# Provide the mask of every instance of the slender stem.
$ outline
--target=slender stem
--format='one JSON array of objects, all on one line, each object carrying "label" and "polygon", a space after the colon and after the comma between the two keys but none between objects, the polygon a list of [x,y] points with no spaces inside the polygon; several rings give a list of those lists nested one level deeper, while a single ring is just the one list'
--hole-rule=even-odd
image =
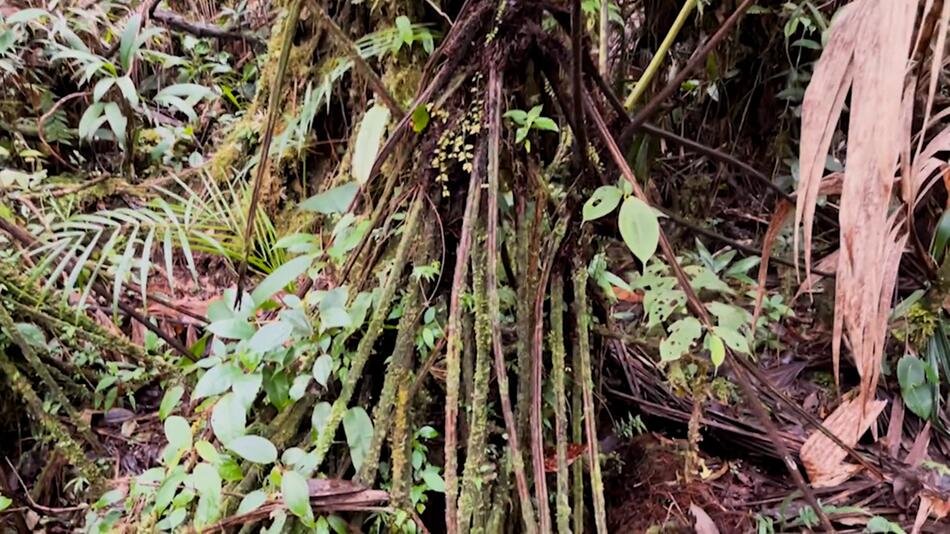
[{"label": "slender stem", "polygon": [[737,7],[727,20],[723,22],[719,29],[706,43],[700,50],[696,51],[684,67],[636,114],[629,125],[624,128],[618,140],[619,146],[626,146],[638,129],[658,112],[661,105],[674,93],[680,89],[682,83],[705,62],[706,57],[732,29],[747,9],[753,4],[755,0],[743,0],[742,4]]},{"label": "slender stem", "polygon": [[283,41],[276,74],[268,100],[268,114],[249,205],[247,213],[243,244],[244,252],[238,271],[237,287],[235,301],[235,307],[239,306],[242,300],[249,255],[254,232],[258,204],[265,173],[269,165],[269,153],[277,118],[284,111],[278,107],[282,93],[282,89],[294,36],[302,5],[303,0],[295,0],[283,22],[284,26]]},{"label": "slender stem", "polygon": [[599,447],[596,430],[596,421],[593,404],[593,384],[589,337],[590,327],[590,317],[587,303],[586,290],[588,275],[586,267],[580,264],[575,270],[574,279],[575,314],[577,325],[577,344],[579,356],[580,369],[575,371],[575,379],[580,379],[582,396],[585,435],[587,443],[587,453],[590,472],[596,529],[599,534],[606,534],[606,507],[603,492],[603,484],[600,467],[599,454]]},{"label": "slender stem", "polygon": [[549,343],[551,355],[551,376],[555,397],[555,421],[557,472],[556,514],[557,530],[559,534],[570,534],[570,520],[571,508],[568,496],[569,488],[567,457],[567,398],[565,388],[565,353],[563,315],[564,311],[563,280],[559,272],[553,272],[551,282],[551,306]]},{"label": "slender stem", "polygon": [[672,45],[685,23],[687,19],[696,6],[698,0],[686,0],[673,23],[643,74],[639,79],[625,101],[624,106],[628,110],[633,108],[642,96],[659,71],[660,67],[666,58]]},{"label": "slender stem", "polygon": [[450,297],[448,325],[446,331],[447,344],[446,355],[447,377],[445,407],[445,465],[446,501],[446,529],[449,534],[456,532],[459,526],[459,519],[457,507],[458,488],[457,471],[457,420],[459,409],[459,395],[461,363],[461,339],[459,329],[461,311],[460,298],[465,286],[472,241],[472,234],[480,202],[481,182],[478,164],[471,174],[462,226],[461,234],[456,254],[456,261]]},{"label": "slender stem", "polygon": [[587,134],[585,124],[585,116],[583,108],[582,62],[584,55],[582,44],[583,24],[584,24],[580,0],[573,0],[571,14],[572,60],[572,94],[575,142],[575,161],[579,169],[586,169],[588,165],[587,148]]},{"label": "slender stem", "polygon": [[529,494],[521,449],[509,395],[509,384],[503,349],[501,343],[501,333],[497,273],[497,262],[499,251],[497,243],[498,227],[498,210],[501,119],[502,79],[497,63],[489,74],[487,109],[489,133],[488,148],[488,161],[487,264],[487,289],[490,314],[492,318],[492,343],[496,376],[509,445],[509,453],[516,482],[525,530],[526,533],[533,534],[537,532],[533,506]]}]

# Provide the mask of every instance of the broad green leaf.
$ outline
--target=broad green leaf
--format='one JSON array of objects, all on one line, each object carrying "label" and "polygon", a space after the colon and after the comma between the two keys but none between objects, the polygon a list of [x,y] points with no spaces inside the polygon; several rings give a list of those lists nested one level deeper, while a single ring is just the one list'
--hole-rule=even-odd
[{"label": "broad green leaf", "polygon": [[126,136],[127,118],[123,115],[121,110],[116,102],[107,102],[102,109],[112,132],[120,146],[125,146]]},{"label": "broad green leaf", "polygon": [[656,214],[646,203],[635,197],[631,196],[626,199],[621,206],[618,219],[619,230],[626,245],[641,262],[646,263],[655,253],[659,240],[659,224]]},{"label": "broad green leaf", "polygon": [[674,322],[669,328],[669,333],[667,337],[660,342],[660,360],[665,362],[678,360],[682,355],[688,351],[691,345],[702,334],[702,327],[698,320],[692,317],[687,317]]},{"label": "broad green leaf", "polygon": [[420,473],[423,480],[429,488],[430,490],[442,493],[445,493],[445,484],[443,479],[435,467],[431,466]]},{"label": "broad green leaf", "polygon": [[293,514],[303,519],[312,521],[312,510],[309,499],[309,490],[307,482],[301,474],[295,471],[289,470],[283,472],[281,483],[281,489],[282,497],[288,508]]},{"label": "broad green leaf", "polygon": [[313,196],[302,202],[298,205],[298,209],[324,214],[335,214],[345,212],[358,192],[360,187],[358,182],[352,181],[335,187]]},{"label": "broad green leaf", "polygon": [[7,509],[12,504],[12,500],[8,497],[1,495],[0,496],[0,512],[1,512]]},{"label": "broad green leaf", "polygon": [[359,472],[363,459],[370,448],[373,434],[373,425],[371,419],[364,408],[356,406],[348,410],[343,419],[343,424],[350,452],[351,459],[355,469]]},{"label": "broad green leaf", "polygon": [[412,127],[414,132],[419,133],[425,130],[430,120],[429,112],[424,104],[419,104],[413,111],[411,117]]},{"label": "broad green leaf", "polygon": [[101,509],[112,505],[118,502],[124,498],[126,493],[122,488],[117,488],[106,492],[93,504],[93,509]]},{"label": "broad green leaf", "polygon": [[199,456],[205,461],[212,464],[217,464],[220,460],[220,456],[213,444],[206,440],[201,440],[195,443],[195,449]]},{"label": "broad green leaf", "polygon": [[115,83],[116,79],[111,77],[105,77],[98,81],[95,85],[93,91],[93,98],[94,102],[99,102],[108,91]]},{"label": "broad green leaf", "polygon": [[222,482],[220,475],[215,467],[206,463],[199,463],[195,468],[192,475],[192,479],[196,490],[200,497],[196,508],[194,521],[196,525],[208,525],[217,520],[220,515]]},{"label": "broad green leaf", "polygon": [[333,360],[331,356],[327,354],[323,354],[315,360],[312,372],[314,379],[322,386],[326,387],[333,368]]},{"label": "broad green leaf", "polygon": [[295,258],[285,263],[276,269],[262,281],[254,290],[250,295],[256,307],[258,307],[282,290],[289,284],[293,282],[309,268],[313,260],[313,256],[308,255]]},{"label": "broad green leaf", "polygon": [[268,399],[278,410],[282,410],[290,404],[289,392],[290,386],[290,380],[286,370],[281,370],[275,371],[269,367],[265,367],[263,374],[263,385]]},{"label": "broad green leaf", "polygon": [[559,129],[558,125],[550,118],[546,117],[539,117],[533,121],[532,126],[535,129],[551,131],[557,132]]},{"label": "broad green leaf", "polygon": [[184,387],[177,385],[166,391],[160,404],[159,413],[159,419],[163,421],[166,419],[177,406],[184,393]]},{"label": "broad green leaf", "polygon": [[241,340],[251,338],[255,333],[254,327],[242,318],[232,318],[213,322],[207,326],[207,330],[219,338]]},{"label": "broad green leaf", "polygon": [[229,393],[220,399],[216,404],[212,412],[211,419],[212,428],[217,439],[222,443],[228,443],[244,434],[246,427],[246,413],[245,408],[240,398],[235,393]]},{"label": "broad green leaf", "polygon": [[234,379],[232,386],[232,390],[236,396],[240,399],[245,410],[249,410],[257,396],[261,388],[263,380],[263,375],[259,372],[251,374],[241,374]]},{"label": "broad green leaf", "polygon": [[926,371],[924,362],[918,358],[910,355],[906,355],[898,361],[897,371],[899,383],[902,388],[916,387],[926,383]]},{"label": "broad green leaf", "polygon": [[163,519],[155,524],[155,528],[164,531],[174,529],[183,523],[187,516],[187,508],[175,508]]},{"label": "broad green leaf", "polygon": [[361,121],[357,135],[352,161],[352,173],[355,179],[361,184],[365,183],[368,179],[377,155],[390,116],[390,112],[386,107],[376,103],[372,108],[368,110]]},{"label": "broad green leaf", "polygon": [[229,389],[237,376],[241,374],[240,370],[230,363],[221,363],[216,365],[204,373],[196,385],[192,396],[193,400],[198,400],[210,396],[221,394]]},{"label": "broad green leaf", "polygon": [[724,362],[725,356],[725,348],[722,339],[715,335],[716,334],[708,334],[710,354],[710,358],[712,362],[717,369]]},{"label": "broad green leaf", "polygon": [[866,523],[865,532],[872,534],[906,534],[906,532],[900,525],[889,520],[881,516],[874,516]]},{"label": "broad green leaf", "polygon": [[120,64],[124,72],[127,73],[131,70],[131,65],[136,46],[136,39],[138,34],[141,21],[141,14],[136,13],[129,18],[120,39],[119,54]]},{"label": "broad green leaf", "polygon": [[78,128],[78,134],[81,139],[91,139],[98,129],[107,119],[103,114],[104,103],[96,102],[89,106],[83,114],[80,120]]},{"label": "broad green leaf", "polygon": [[898,362],[897,371],[898,379],[901,389],[902,396],[908,408],[920,418],[927,419],[931,416],[933,409],[933,395],[927,381],[927,371],[928,365],[918,358],[910,355],[906,355]]},{"label": "broad green leaf", "polygon": [[909,409],[915,414],[922,419],[929,419],[932,413],[933,407],[933,397],[929,388],[925,386],[918,386],[909,388],[901,388],[902,398]]},{"label": "broad green leaf", "polygon": [[594,220],[602,217],[612,212],[619,204],[622,197],[622,193],[620,189],[614,186],[605,185],[596,189],[591,196],[583,206],[583,221],[585,222]]},{"label": "broad green leaf", "polygon": [[717,323],[720,327],[729,328],[737,331],[751,323],[752,318],[751,313],[739,307],[716,301],[707,303],[707,308],[717,319]]},{"label": "broad green leaf", "polygon": [[323,431],[330,416],[333,407],[328,402],[324,401],[315,405],[312,414],[311,420],[312,430],[317,434]]},{"label": "broad green leaf", "polygon": [[116,79],[115,82],[126,101],[128,101],[131,106],[136,107],[139,101],[137,91],[130,77],[127,75]]},{"label": "broad green leaf", "polygon": [[506,112],[503,116],[505,118],[509,118],[514,122],[519,125],[524,125],[527,119],[528,115],[524,110],[517,109],[513,109]]},{"label": "broad green leaf", "polygon": [[288,394],[291,400],[296,401],[302,398],[306,392],[307,388],[311,379],[310,375],[303,374],[294,378],[293,382]]},{"label": "broad green leaf", "polygon": [[267,501],[267,495],[264,491],[256,490],[249,493],[244,497],[239,505],[237,512],[237,515],[242,515],[253,511],[257,509]]},{"label": "broad green leaf", "polygon": [[177,467],[159,486],[155,497],[154,512],[161,513],[171,503],[177,491],[179,485],[183,482],[186,477],[185,473],[181,467]]},{"label": "broad green leaf", "polygon": [[6,22],[8,25],[12,25],[28,23],[41,17],[48,17],[49,15],[47,11],[38,8],[20,9],[6,18]]},{"label": "broad green leaf", "polygon": [[526,121],[530,123],[535,122],[539,118],[541,113],[543,109],[543,105],[537,105],[532,107],[527,114]]},{"label": "broad green leaf", "polygon": [[733,295],[734,291],[713,272],[708,268],[704,266],[690,266],[683,269],[691,278],[690,282],[693,289],[697,291],[706,290],[719,292],[728,295]]},{"label": "broad green leaf", "polygon": [[288,322],[278,320],[267,324],[262,327],[253,335],[248,343],[249,350],[261,353],[269,352],[282,346],[289,339],[293,329],[293,325]]},{"label": "broad green leaf", "polygon": [[747,338],[737,330],[720,325],[721,326],[714,327],[714,333],[723,340],[728,347],[738,352],[749,354],[750,352]]},{"label": "broad green leaf", "polygon": [[193,435],[191,427],[187,420],[180,416],[171,416],[164,421],[164,429],[166,438],[169,444],[173,449],[178,450],[190,448],[192,444]]},{"label": "broad green leaf", "polygon": [[247,435],[236,438],[225,445],[229,450],[249,461],[260,464],[270,464],[277,460],[277,451],[275,446],[268,440],[259,436]]},{"label": "broad green leaf", "polygon": [[194,487],[198,494],[204,496],[209,496],[213,498],[220,498],[222,486],[222,480],[217,470],[213,465],[206,463],[200,463],[195,466],[192,476]]},{"label": "broad green leaf", "polygon": [[404,16],[398,16],[395,21],[398,33],[402,42],[408,45],[412,45],[413,37],[412,24],[408,17]]}]

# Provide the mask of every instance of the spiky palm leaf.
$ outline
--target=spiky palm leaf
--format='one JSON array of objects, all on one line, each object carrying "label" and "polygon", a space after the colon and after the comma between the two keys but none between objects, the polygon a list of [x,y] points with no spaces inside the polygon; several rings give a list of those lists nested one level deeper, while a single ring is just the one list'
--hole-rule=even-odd
[{"label": "spiky palm leaf", "polygon": [[[79,214],[52,225],[47,233],[41,236],[39,244],[29,252],[36,264],[31,273],[32,279],[45,278],[43,293],[47,293],[54,285],[61,285],[64,296],[79,294],[79,308],[85,305],[96,282],[111,285],[113,310],[117,307],[120,296],[132,285],[137,285],[143,304],[147,299],[148,280],[155,271],[162,269],[172,292],[176,286],[173,265],[176,255],[182,258],[194,282],[199,278],[194,258],[196,252],[212,254],[231,260],[241,258],[244,248],[242,233],[244,222],[244,211],[233,207],[243,205],[244,192],[230,185],[223,189],[210,180],[204,179],[201,193],[179,181],[182,193],[158,188],[160,195],[143,207],[110,209],[88,214]],[[269,272],[281,264],[283,257],[271,246],[277,238],[274,226],[264,212],[259,210],[256,218],[257,238],[250,248],[249,264],[261,272]],[[156,249],[161,249],[163,261],[161,267],[152,259]]]}]

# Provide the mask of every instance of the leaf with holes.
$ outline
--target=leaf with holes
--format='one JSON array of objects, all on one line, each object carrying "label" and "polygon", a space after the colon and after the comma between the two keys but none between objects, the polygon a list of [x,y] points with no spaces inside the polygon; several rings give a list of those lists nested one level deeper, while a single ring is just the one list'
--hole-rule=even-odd
[{"label": "leaf with holes", "polygon": [[594,192],[583,206],[583,221],[585,222],[594,220],[602,217],[612,212],[619,204],[622,197],[622,191],[615,186],[606,185],[598,188]]},{"label": "leaf with holes", "polygon": [[669,334],[660,344],[660,360],[666,362],[678,360],[683,354],[687,352],[694,341],[699,338],[702,332],[702,327],[698,320],[692,317],[687,317],[674,322],[669,328]]}]

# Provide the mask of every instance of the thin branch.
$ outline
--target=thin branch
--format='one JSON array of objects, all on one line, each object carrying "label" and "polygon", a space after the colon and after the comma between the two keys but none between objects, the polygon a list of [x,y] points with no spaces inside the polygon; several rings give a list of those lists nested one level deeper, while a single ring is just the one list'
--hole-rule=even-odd
[{"label": "thin branch", "polygon": [[458,514],[457,437],[457,421],[459,409],[459,394],[461,365],[460,356],[462,342],[459,334],[461,318],[460,298],[465,286],[474,227],[480,204],[481,180],[481,162],[477,160],[471,174],[465,209],[462,222],[461,234],[457,248],[449,306],[449,315],[446,333],[447,344],[446,361],[447,377],[445,407],[445,460],[446,510],[445,517],[447,534],[454,534],[459,528]]},{"label": "thin branch", "polygon": [[302,5],[303,0],[294,0],[283,22],[284,26],[283,41],[275,78],[269,94],[267,122],[263,139],[247,215],[243,244],[244,252],[239,266],[238,273],[235,307],[239,306],[242,300],[251,244],[254,234],[256,216],[264,175],[269,165],[269,152],[278,115],[283,111],[279,107],[283,83],[286,73],[290,52],[293,45],[293,40]]},{"label": "thin branch", "polygon": [[223,28],[214,25],[197,23],[189,21],[177,14],[169,11],[161,10],[153,10],[152,15],[152,19],[172,29],[191,34],[197,37],[203,37],[227,40],[233,40],[246,41],[258,44],[263,44],[262,40],[254,34],[233,29]]},{"label": "thin branch", "polygon": [[355,65],[367,79],[376,94],[385,104],[397,119],[402,119],[407,114],[386,88],[382,80],[362,57],[355,45],[317,2],[312,2],[312,7],[325,27]]},{"label": "thin branch", "polygon": [[719,29],[705,44],[700,50],[696,51],[687,63],[634,117],[631,122],[622,132],[617,142],[619,146],[626,146],[636,131],[659,111],[660,107],[671,95],[680,90],[681,84],[699,68],[704,65],[706,57],[723,39],[732,29],[747,9],[753,4],[756,0],[743,0],[742,4],[737,7],[730,17],[723,22]]}]

